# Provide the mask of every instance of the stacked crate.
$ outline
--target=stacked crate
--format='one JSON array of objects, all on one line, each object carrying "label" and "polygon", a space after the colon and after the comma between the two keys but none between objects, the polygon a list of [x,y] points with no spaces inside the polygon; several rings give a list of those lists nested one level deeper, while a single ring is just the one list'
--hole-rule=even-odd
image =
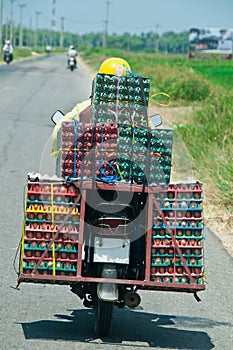
[{"label": "stacked crate", "polygon": [[63,122],[60,130],[58,134],[57,143],[58,154],[56,176],[87,179],[92,179],[100,175],[100,171],[107,176],[116,176],[116,151],[118,131],[118,125],[115,123],[108,123],[86,124],[75,121],[73,122]]},{"label": "stacked crate", "polygon": [[148,125],[147,108],[149,99],[150,83],[150,79],[139,76],[131,75],[127,76],[104,74],[98,73],[96,76],[92,103],[93,109],[93,122],[112,122],[127,123],[131,124],[132,122],[146,126]]},{"label": "stacked crate", "polygon": [[148,177],[148,183],[164,183],[169,184],[170,180],[172,161],[172,154],[173,134],[173,130],[169,129],[155,129],[150,131],[150,138],[149,142],[150,146],[150,165]]},{"label": "stacked crate", "polygon": [[66,177],[87,179],[91,179],[95,178],[113,182],[120,180],[130,181],[134,183],[138,183],[149,184],[154,183],[161,184],[163,183],[168,184],[170,180],[172,149],[172,143],[173,131],[168,129],[161,129],[151,130],[146,127],[137,125],[113,123],[107,123],[85,124],[75,121],[71,122],[63,122],[57,139],[58,143],[57,175],[66,178]]},{"label": "stacked crate", "polygon": [[159,184],[168,184],[170,181],[171,167],[173,131],[168,129],[162,129],[150,130],[144,127],[125,125],[119,125],[119,130],[117,148],[117,161],[122,178],[129,181],[132,180],[133,183],[142,184],[150,184],[154,183]]},{"label": "stacked crate", "polygon": [[[80,211],[80,202],[73,208],[69,218],[49,249],[46,248],[53,239],[59,227],[63,222],[65,217],[74,204],[75,199],[77,198],[78,192],[77,188],[73,185],[53,181],[43,182],[38,180],[33,182],[29,181],[26,187],[25,202],[25,209],[24,226],[23,228],[20,261],[20,274],[28,275],[30,277],[35,268],[34,274],[47,276],[75,276],[77,268],[78,240],[79,233]],[[44,279],[35,280],[32,282],[40,282]],[[35,267],[39,261],[38,269]]]},{"label": "stacked crate", "polygon": [[203,267],[203,226],[202,203],[202,190],[200,182],[186,184],[170,184],[167,189],[153,195],[152,236],[151,263],[151,280],[157,282],[183,284],[189,284],[193,283],[198,285],[203,284],[203,278],[204,274]]}]

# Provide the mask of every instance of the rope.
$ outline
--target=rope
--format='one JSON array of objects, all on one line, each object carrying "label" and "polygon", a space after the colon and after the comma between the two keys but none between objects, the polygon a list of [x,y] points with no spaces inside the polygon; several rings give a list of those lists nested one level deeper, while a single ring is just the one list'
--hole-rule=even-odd
[{"label": "rope", "polygon": [[160,95],[165,96],[168,98],[168,102],[167,104],[158,102],[156,101],[154,101],[157,105],[166,107],[169,106],[170,102],[171,104],[171,98],[169,94],[162,92],[157,92],[159,93],[155,93],[149,97],[151,98],[149,99],[153,99],[152,98]]}]

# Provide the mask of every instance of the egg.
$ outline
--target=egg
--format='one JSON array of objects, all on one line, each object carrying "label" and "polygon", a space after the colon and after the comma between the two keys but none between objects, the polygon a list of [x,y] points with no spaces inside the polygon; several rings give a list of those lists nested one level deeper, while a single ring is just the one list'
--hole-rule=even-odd
[{"label": "egg", "polygon": [[24,253],[26,257],[32,257],[32,251],[30,250],[25,250]]},{"label": "egg", "polygon": [[166,233],[164,229],[160,229],[159,234],[160,232],[161,237],[162,236],[166,235]]},{"label": "egg", "polygon": [[25,233],[26,237],[30,239],[33,238],[34,235],[33,232],[29,231]]},{"label": "egg", "polygon": [[34,213],[28,213],[27,216],[29,220],[33,220],[35,216]]},{"label": "egg", "polygon": [[184,246],[187,244],[187,241],[184,239],[181,240],[181,245]]},{"label": "egg", "polygon": [[63,248],[63,243],[60,243],[60,241],[57,245],[57,247],[59,250]]},{"label": "egg", "polygon": [[76,254],[75,253],[71,253],[70,256],[71,261],[72,260],[76,260]]},{"label": "egg", "polygon": [[42,213],[38,213],[37,216],[38,221],[39,220],[43,220],[44,214]]},{"label": "egg", "polygon": [[42,234],[39,230],[37,233],[36,231],[36,237],[37,239],[41,239],[42,238]]},{"label": "egg", "polygon": [[164,255],[166,250],[164,249],[166,248],[160,248],[159,251],[160,254],[163,255]]},{"label": "egg", "polygon": [[156,267],[152,266],[150,270],[151,273],[154,274],[156,273]]},{"label": "egg", "polygon": [[201,250],[199,249],[194,249],[194,254],[197,255],[201,255]]},{"label": "egg", "polygon": [[34,241],[32,242],[31,243],[32,248],[35,248],[37,246],[37,242]]},{"label": "egg", "polygon": [[160,274],[164,274],[166,270],[165,267],[161,266],[160,268],[159,266],[159,272]]},{"label": "egg", "polygon": [[196,244],[196,240],[195,239],[191,239],[190,242],[191,246],[195,246]]},{"label": "egg", "polygon": [[190,230],[186,230],[186,236],[191,236],[192,235],[192,231]]},{"label": "egg", "polygon": [[186,201],[182,201],[181,204],[181,206],[182,208],[186,208],[187,204]]},{"label": "egg", "polygon": [[69,262],[66,262],[65,265],[67,269],[69,269],[71,265]]},{"label": "egg", "polygon": [[64,259],[66,259],[67,255],[67,253],[66,252],[62,252],[61,254],[61,258]]},{"label": "egg", "polygon": [[174,267],[170,266],[169,266],[167,270],[169,274],[173,274],[174,272]]},{"label": "egg", "polygon": [[176,270],[177,274],[182,274],[183,272],[183,268],[179,266],[175,268],[177,269]]},{"label": "egg", "polygon": [[168,254],[171,255],[173,254],[173,249],[171,248],[168,249]]},{"label": "egg", "polygon": [[183,230],[178,229],[176,232],[176,235],[179,236],[183,236]]},{"label": "egg", "polygon": [[66,244],[66,249],[69,250],[70,250],[72,245],[69,243]]},{"label": "egg", "polygon": [[60,188],[60,192],[62,193],[66,193],[67,191],[67,190],[66,186],[62,185]]}]

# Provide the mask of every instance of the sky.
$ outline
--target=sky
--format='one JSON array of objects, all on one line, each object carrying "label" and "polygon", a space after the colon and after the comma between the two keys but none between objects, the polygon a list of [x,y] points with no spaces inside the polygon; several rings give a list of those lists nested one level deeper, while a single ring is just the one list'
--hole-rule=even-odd
[{"label": "sky", "polygon": [[[35,29],[36,25],[36,16],[38,19],[38,28],[43,29],[51,29],[53,2],[56,1],[56,8],[55,17],[57,30],[61,30],[61,18],[64,17],[64,30],[73,33],[82,34],[92,32],[99,32],[104,30],[106,23],[106,19],[108,18],[107,32],[110,34],[114,33],[119,34],[126,32],[139,34],[143,32],[155,31],[159,34],[169,31],[180,32],[189,30],[191,27],[210,28],[233,28],[233,0],[109,0],[109,5],[106,4],[108,0],[0,0],[3,1],[3,23],[10,19],[11,15],[11,1],[13,2],[13,19],[15,24],[18,25],[20,21],[20,5],[27,5],[22,8],[23,22],[23,26],[30,28]],[[41,12],[37,17],[36,12]]]}]

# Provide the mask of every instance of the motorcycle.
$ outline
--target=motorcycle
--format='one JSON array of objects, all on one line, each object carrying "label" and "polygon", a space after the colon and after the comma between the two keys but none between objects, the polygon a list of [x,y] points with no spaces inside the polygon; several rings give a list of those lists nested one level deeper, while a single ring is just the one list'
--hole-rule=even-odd
[{"label": "motorcycle", "polygon": [[77,68],[76,59],[75,57],[69,57],[68,62],[68,68],[72,71]]},{"label": "motorcycle", "polygon": [[10,51],[5,51],[4,54],[4,60],[7,64],[11,64],[9,63],[13,60],[13,56],[12,53],[8,52]]},{"label": "motorcycle", "polygon": [[[30,180],[27,192],[25,214],[26,234],[23,230],[23,239],[26,243],[21,245],[21,264],[18,285],[22,282],[63,283],[69,284],[71,289],[83,302],[84,307],[95,309],[95,331],[98,336],[108,336],[111,331],[114,311],[114,307],[122,308],[124,307],[135,308],[142,302],[138,290],[168,291],[193,293],[197,301],[201,301],[196,293],[205,289],[203,274],[202,228],[201,189],[199,182],[163,185],[154,184],[150,187],[142,183],[121,182],[108,184],[94,179],[82,181],[82,178],[67,179],[64,187],[64,178],[59,191],[58,183],[44,184],[36,178]],[[77,142],[93,136],[96,130],[87,123],[88,131],[80,134]],[[50,237],[37,256],[41,238],[35,242],[34,234],[45,235]],[[154,140],[158,143],[161,151],[162,138],[166,137],[166,129],[157,129],[158,136]],[[162,123],[160,114],[150,117],[154,127]],[[64,114],[58,110],[51,118],[56,125]],[[36,216],[44,217],[44,210],[48,210],[47,222],[34,221]],[[190,210],[190,198],[196,198],[195,207]],[[73,136],[67,128],[65,143]],[[152,130],[147,130],[149,141],[153,138]],[[36,198],[45,197],[45,207]],[[53,213],[63,217],[63,222],[53,217]],[[54,220],[61,222],[54,231]],[[72,159],[64,158],[59,160],[70,162]],[[45,231],[41,230],[41,224],[46,226]],[[71,228],[65,229],[66,222]],[[70,185],[73,191],[68,191]],[[161,156],[156,152],[155,157]]]}]

